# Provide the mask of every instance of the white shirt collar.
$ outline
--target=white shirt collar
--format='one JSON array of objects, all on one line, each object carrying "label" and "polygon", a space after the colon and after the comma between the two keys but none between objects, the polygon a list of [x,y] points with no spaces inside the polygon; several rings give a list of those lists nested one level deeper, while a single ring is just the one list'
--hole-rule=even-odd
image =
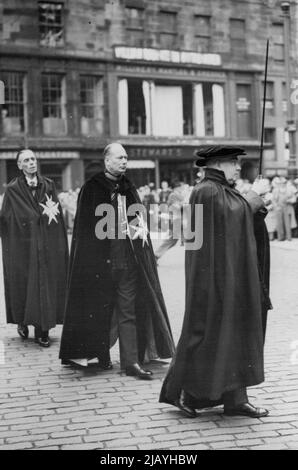
[{"label": "white shirt collar", "polygon": [[31,186],[37,186],[38,182],[38,179],[36,175],[32,178],[29,178],[25,175],[26,180],[28,185]]}]

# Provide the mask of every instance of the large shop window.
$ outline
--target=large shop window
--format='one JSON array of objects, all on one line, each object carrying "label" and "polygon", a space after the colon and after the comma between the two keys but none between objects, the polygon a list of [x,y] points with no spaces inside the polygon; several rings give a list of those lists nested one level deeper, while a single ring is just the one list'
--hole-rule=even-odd
[{"label": "large shop window", "polygon": [[120,79],[118,89],[119,127],[119,135],[138,134],[145,135],[164,136],[168,137],[188,135],[224,137],[225,133],[224,91],[222,85],[209,83],[194,84],[172,84],[131,79]]},{"label": "large shop window", "polygon": [[64,7],[63,3],[40,1],[42,2],[38,2],[39,17],[39,21],[40,43],[42,46],[53,47],[63,46],[64,42]]},{"label": "large shop window", "polygon": [[27,95],[26,78],[23,73],[15,72],[2,72],[0,75],[0,80],[2,80],[4,84],[4,88],[5,102],[1,109],[2,119],[2,129],[4,134],[7,135],[11,134],[13,135],[25,133],[27,129]]},{"label": "large shop window", "polygon": [[81,115],[81,133],[86,136],[91,136],[102,135],[104,131],[103,126],[104,121],[103,112],[104,107],[103,96],[103,82],[101,78],[90,76],[80,76],[80,93]]},{"label": "large shop window", "polygon": [[63,76],[58,74],[42,74],[42,99],[43,121],[43,131],[45,135],[65,135],[67,132],[66,105],[66,91],[65,80]]},{"label": "large shop window", "polygon": [[237,113],[237,133],[238,137],[245,138],[249,138],[253,136],[252,125],[252,94],[251,85],[247,84],[237,84],[236,88],[237,92],[237,99],[236,103]]}]

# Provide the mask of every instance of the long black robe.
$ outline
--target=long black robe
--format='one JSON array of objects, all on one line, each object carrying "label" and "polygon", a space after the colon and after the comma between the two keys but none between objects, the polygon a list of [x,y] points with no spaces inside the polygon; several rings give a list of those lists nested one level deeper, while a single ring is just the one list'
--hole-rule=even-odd
[{"label": "long black robe", "polygon": [[225,392],[261,383],[264,379],[263,360],[263,344],[261,290],[258,268],[256,243],[254,233],[253,212],[248,202],[234,189],[230,187],[221,170],[208,169],[204,180],[195,187],[190,199],[194,211],[195,204],[203,204],[203,246],[198,250],[186,250],[185,266],[186,278],[186,304],[184,322],[176,353],[162,387],[160,401],[173,404],[180,395],[182,388],[192,399],[192,405],[198,408],[221,404]]},{"label": "long black robe", "polygon": [[257,246],[257,251],[259,271],[261,283],[262,293],[262,313],[263,335],[265,341],[266,330],[267,324],[267,312],[272,309],[272,306],[269,295],[270,289],[270,245],[268,231],[264,220],[267,214],[267,209],[264,207],[257,211],[254,215],[254,230]]},{"label": "long black robe", "polygon": [[[67,274],[68,254],[67,237],[61,208],[56,193],[54,182],[48,178],[39,176],[39,184],[35,199],[24,178],[22,174],[7,185],[1,212],[1,231],[7,323],[33,325],[46,331],[63,322]],[[50,221],[41,204],[47,205],[48,198],[55,204],[59,213]]]},{"label": "long black robe", "polygon": [[[99,173],[84,184],[79,195],[77,210],[74,226],[68,284],[68,289],[65,318],[61,342],[60,355],[61,359],[100,357],[102,361],[107,361],[109,357],[111,321],[114,307],[114,298],[113,283],[111,275],[110,242],[109,238],[98,239],[95,230],[96,225],[102,220],[103,216],[96,215],[96,209],[100,204],[111,204],[111,191],[110,184],[103,173]],[[138,282],[136,302],[136,314],[138,349],[140,362],[144,359],[145,352],[151,349],[156,351],[160,358],[171,358],[175,350],[170,326],[157,272],[156,264],[150,240],[143,245],[143,240],[137,239],[132,242],[137,262],[138,276]],[[125,176],[121,184],[120,192],[126,199],[127,207],[140,201],[135,188]]]}]

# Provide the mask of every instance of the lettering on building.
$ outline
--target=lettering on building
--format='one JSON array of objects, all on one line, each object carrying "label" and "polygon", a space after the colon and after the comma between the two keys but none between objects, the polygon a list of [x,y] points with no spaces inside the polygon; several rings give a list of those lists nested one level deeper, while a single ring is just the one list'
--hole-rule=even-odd
[{"label": "lettering on building", "polygon": [[210,53],[204,53],[184,51],[180,51],[161,49],[116,46],[114,49],[115,57],[119,59],[136,60],[141,60],[155,62],[164,62],[182,64],[189,64],[202,65],[217,66],[221,66],[221,56],[218,54]]}]

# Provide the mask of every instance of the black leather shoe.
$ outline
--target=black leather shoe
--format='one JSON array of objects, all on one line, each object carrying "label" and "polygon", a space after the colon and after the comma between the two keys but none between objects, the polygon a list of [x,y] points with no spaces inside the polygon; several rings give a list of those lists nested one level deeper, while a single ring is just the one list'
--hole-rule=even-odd
[{"label": "black leather shoe", "polygon": [[39,338],[35,338],[35,343],[39,344],[42,347],[46,348],[50,347],[50,342],[49,337],[45,338],[41,338],[41,337]]},{"label": "black leather shoe", "polygon": [[40,330],[36,329],[35,330],[35,342],[37,343],[42,347],[46,348],[50,347],[50,340],[48,335],[48,331],[41,332]]},{"label": "black leather shoe", "polygon": [[50,341],[48,333],[48,331],[42,331],[40,327],[35,327],[34,334],[35,338],[35,342],[41,346],[47,348],[50,346]]},{"label": "black leather shoe", "polygon": [[139,365],[137,363],[126,367],[125,371],[127,376],[133,376],[137,377],[142,380],[151,380],[154,378],[152,377],[153,373],[151,371],[142,369]]},{"label": "black leather shoe", "polygon": [[29,334],[29,330],[27,326],[22,325],[18,325],[17,330],[17,332],[21,338],[25,340],[27,339]]},{"label": "black leather shoe", "polygon": [[263,408],[257,408],[252,405],[253,404],[247,403],[245,403],[235,408],[225,408],[224,410],[224,414],[228,416],[245,416],[254,418],[258,418],[265,417],[269,415],[269,411]]},{"label": "black leather shoe", "polygon": [[188,418],[193,418],[197,417],[197,413],[195,409],[190,406],[186,404],[185,399],[185,395],[183,391],[182,391],[179,399],[175,401],[174,405],[178,407]]},{"label": "black leather shoe", "polygon": [[105,362],[103,361],[99,358],[98,359],[98,367],[99,367],[104,370],[109,370],[113,369],[113,365],[111,361],[109,360]]}]

